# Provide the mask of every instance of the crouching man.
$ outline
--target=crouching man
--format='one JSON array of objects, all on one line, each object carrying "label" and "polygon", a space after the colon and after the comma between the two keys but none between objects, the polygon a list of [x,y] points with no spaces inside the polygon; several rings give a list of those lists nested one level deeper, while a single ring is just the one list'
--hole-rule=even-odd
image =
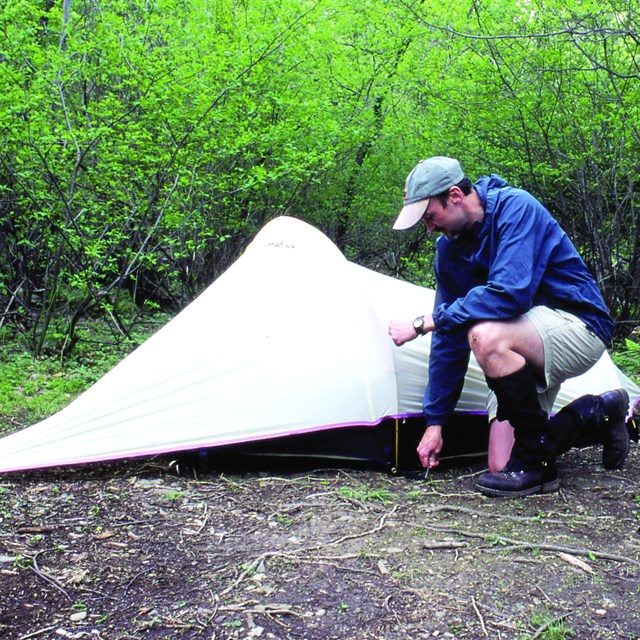
[{"label": "crouching man", "polygon": [[429,376],[423,404],[427,427],[417,451],[425,468],[437,467],[446,427],[461,393],[471,351],[484,373],[490,390],[487,405],[490,421],[489,472],[480,476],[475,487],[487,496],[512,497],[557,490],[559,485],[555,458],[571,447],[577,435],[586,435],[603,444],[602,463],[607,469],[621,469],[628,454],[630,438],[625,422],[630,398],[623,389],[577,399],[551,418],[549,414],[562,381],[586,372],[598,361],[611,339],[614,326],[596,282],[570,240],[546,208],[528,192],[510,186],[497,175],[481,177],[474,185],[464,174],[458,160],[438,156],[420,162],[407,177],[403,207],[393,229],[408,229],[422,221],[429,232],[438,231],[435,270],[437,286],[434,310],[410,319],[392,321],[388,332],[397,346],[424,334],[432,333]]}]

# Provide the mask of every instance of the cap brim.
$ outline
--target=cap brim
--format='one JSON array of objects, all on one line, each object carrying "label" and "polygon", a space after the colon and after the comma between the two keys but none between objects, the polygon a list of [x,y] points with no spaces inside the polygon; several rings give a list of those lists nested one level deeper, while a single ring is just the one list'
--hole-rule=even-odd
[{"label": "cap brim", "polygon": [[429,203],[429,198],[407,205],[403,207],[393,226],[393,230],[403,230],[411,228],[420,221]]}]

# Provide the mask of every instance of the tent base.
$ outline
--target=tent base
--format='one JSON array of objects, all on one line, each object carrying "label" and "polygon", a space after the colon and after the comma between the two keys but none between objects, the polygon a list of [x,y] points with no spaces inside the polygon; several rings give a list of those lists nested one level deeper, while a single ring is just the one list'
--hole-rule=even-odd
[{"label": "tent base", "polygon": [[[362,426],[337,428],[240,444],[188,451],[177,456],[174,467],[181,474],[222,472],[264,469],[277,470],[305,469],[312,467],[339,467],[376,469],[401,474],[411,474],[422,469],[415,450],[424,432],[424,420],[420,417],[395,420],[386,420],[376,426]],[[459,463],[463,458],[480,458],[486,455],[488,443],[488,429],[486,415],[455,415],[447,428],[444,447],[441,456],[442,465]]]},{"label": "tent base", "polygon": [[[423,417],[414,417],[395,420],[389,419],[376,426],[361,426],[337,428],[240,444],[201,449],[182,453],[177,456],[173,465],[179,474],[198,475],[220,472],[265,471],[301,471],[313,468],[331,468],[374,469],[411,477],[424,477],[424,471],[415,450],[425,430]],[[486,415],[474,414],[456,414],[446,429],[443,449],[441,453],[439,469],[453,467],[472,460],[485,461],[488,448],[489,430]],[[579,439],[574,446],[587,446],[595,443],[585,439]]]}]

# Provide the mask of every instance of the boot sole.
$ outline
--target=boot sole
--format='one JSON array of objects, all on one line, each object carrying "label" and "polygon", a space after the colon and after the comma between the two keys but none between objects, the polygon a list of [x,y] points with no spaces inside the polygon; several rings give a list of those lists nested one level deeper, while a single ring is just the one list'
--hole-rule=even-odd
[{"label": "boot sole", "polygon": [[[626,441],[626,446],[623,450],[618,452],[619,455],[615,461],[607,460],[605,462],[605,457],[603,452],[603,457],[602,464],[603,468],[609,470],[621,470],[624,466],[629,454],[630,448],[630,440]],[[624,425],[625,433],[627,433],[626,427]]]},{"label": "boot sole", "polygon": [[[628,456],[632,437],[628,427],[626,418],[629,404],[629,396],[625,389],[618,389],[616,391],[625,407],[620,406],[621,411],[619,415],[613,415],[611,419],[620,420],[620,435],[624,443],[622,450],[618,450],[607,447],[606,452],[603,447],[602,462],[602,466],[608,470],[618,470],[622,469]],[[607,460],[607,454],[611,455],[613,453],[617,453],[616,460]]]},{"label": "boot sole", "polygon": [[518,490],[504,490],[487,487],[477,484],[475,485],[476,489],[486,496],[493,497],[513,498],[526,496],[539,493],[549,493],[557,491],[559,489],[560,483],[559,479],[555,479],[555,480],[537,485]]}]

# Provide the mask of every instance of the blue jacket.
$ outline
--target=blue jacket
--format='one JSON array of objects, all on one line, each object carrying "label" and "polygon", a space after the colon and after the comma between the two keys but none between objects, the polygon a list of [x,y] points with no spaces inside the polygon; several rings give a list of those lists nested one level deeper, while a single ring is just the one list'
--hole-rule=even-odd
[{"label": "blue jacket", "polygon": [[484,206],[485,217],[466,233],[455,239],[438,238],[435,270],[437,283],[433,317],[436,328],[432,335],[429,376],[423,407],[428,424],[446,424],[460,396],[470,356],[467,333],[472,325],[483,320],[504,320],[521,316],[534,306],[542,305],[567,311],[579,317],[607,346],[610,342],[614,327],[596,282],[565,232],[542,204],[526,191],[508,186],[499,176],[481,177],[474,186]]}]

